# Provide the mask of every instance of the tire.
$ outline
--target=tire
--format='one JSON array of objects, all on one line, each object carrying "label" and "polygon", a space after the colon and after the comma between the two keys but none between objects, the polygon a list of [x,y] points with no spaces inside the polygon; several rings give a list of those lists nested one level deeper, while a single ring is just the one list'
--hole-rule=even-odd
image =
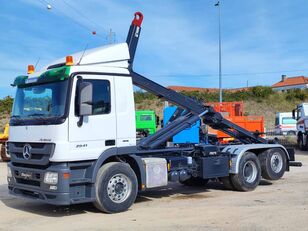
[{"label": "tire", "polygon": [[136,198],[138,190],[138,183],[137,178],[134,172],[128,164],[115,162],[111,162],[104,165],[99,169],[96,180],[95,185],[95,195],[96,199],[94,203],[94,206],[101,211],[107,213],[117,213],[125,211],[133,204]]},{"label": "tire", "polygon": [[231,190],[235,190],[235,188],[232,182],[231,177],[232,176],[225,176],[227,177],[222,177],[218,179],[224,184],[222,185],[226,188],[224,189]]},{"label": "tire", "polygon": [[6,152],[5,143],[0,143],[0,156],[2,161],[5,162],[7,162],[11,159],[7,156]]},{"label": "tire", "polygon": [[184,185],[189,186],[206,186],[209,180],[210,179],[204,179],[197,177],[192,177],[184,181],[180,182],[181,183]]},{"label": "tire", "polygon": [[277,180],[281,178],[284,174],[286,170],[287,166],[287,158],[285,153],[282,149],[278,148],[274,148],[266,151],[260,154],[259,157],[260,162],[261,166],[261,174],[264,179],[271,180]]},{"label": "tire", "polygon": [[239,169],[238,174],[232,174],[231,176],[231,180],[233,185],[236,190],[241,191],[251,191],[255,189],[259,184],[261,179],[261,171],[260,162],[258,158],[254,153],[250,152],[246,152],[239,162]]},{"label": "tire", "polygon": [[303,143],[303,138],[301,134],[299,137],[298,135],[298,141],[297,141],[299,149],[302,151],[305,151],[306,149],[306,147]]}]

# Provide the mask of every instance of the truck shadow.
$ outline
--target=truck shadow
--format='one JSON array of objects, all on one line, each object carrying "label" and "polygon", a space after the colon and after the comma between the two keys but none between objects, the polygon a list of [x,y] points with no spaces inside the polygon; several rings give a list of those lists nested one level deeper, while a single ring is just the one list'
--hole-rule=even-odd
[{"label": "truck shadow", "polygon": [[209,189],[225,190],[222,184],[218,182],[210,182],[205,186],[185,186],[181,184],[177,183],[170,183],[168,186],[159,188],[151,189],[139,193],[135,203],[145,202],[146,201],[150,201],[154,199],[158,199],[163,198],[170,197],[173,199],[193,199],[191,198],[198,199],[207,198],[212,197],[203,193],[209,191]]},{"label": "truck shadow", "polygon": [[[75,205],[65,206],[56,206],[43,203],[38,201],[19,198],[11,196],[7,193],[7,184],[3,185],[0,185],[0,201],[6,206],[11,209],[21,210],[25,212],[48,217],[59,217],[70,216],[88,213],[102,213],[94,207],[91,203]],[[169,197],[176,194],[179,199],[192,198],[190,197],[199,198],[203,198],[207,196],[200,196],[200,192],[206,192],[208,188],[200,187],[193,187],[183,186],[179,184],[172,184],[165,187],[160,188],[153,190],[148,190],[144,192],[138,194],[137,198],[135,203],[142,203],[151,201],[154,199]]]},{"label": "truck shadow", "polygon": [[[7,185],[0,185],[0,200],[3,204],[9,208],[23,211],[25,212],[48,217],[59,217],[70,216],[89,213],[102,213],[94,207],[91,203],[75,205],[65,206],[58,206],[50,205],[37,201],[18,198],[11,196],[7,193]],[[207,199],[213,197],[204,192],[209,192],[209,190],[226,190],[220,182],[210,181],[206,186],[198,187],[185,186],[178,183],[172,183],[165,187],[150,189],[139,193],[135,202],[136,203],[146,203],[155,200],[169,197],[173,200],[198,199]],[[260,185],[267,185],[271,184],[270,182],[262,180]]]}]

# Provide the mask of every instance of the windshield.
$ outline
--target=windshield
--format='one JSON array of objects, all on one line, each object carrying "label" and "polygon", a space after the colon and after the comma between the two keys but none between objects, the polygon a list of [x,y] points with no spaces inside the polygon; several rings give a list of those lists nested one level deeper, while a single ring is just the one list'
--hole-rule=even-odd
[{"label": "windshield", "polygon": [[282,118],[282,124],[285,124],[292,125],[297,123],[297,121],[291,117],[286,117]]},{"label": "windshield", "polygon": [[51,83],[21,88],[17,88],[17,90],[12,113],[12,120],[29,119],[37,119],[35,118],[45,119],[59,117],[63,117],[65,112],[65,108],[68,89],[68,80],[63,81]]}]

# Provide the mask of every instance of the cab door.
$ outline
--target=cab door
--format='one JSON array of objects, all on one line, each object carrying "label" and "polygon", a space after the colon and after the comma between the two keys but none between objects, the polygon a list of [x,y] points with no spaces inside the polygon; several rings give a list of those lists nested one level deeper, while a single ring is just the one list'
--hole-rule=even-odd
[{"label": "cab door", "polygon": [[[106,149],[116,146],[116,140],[117,136],[116,131],[116,116],[115,103],[114,80],[113,76],[91,75],[84,75],[75,77],[72,92],[71,104],[69,120],[69,141],[71,157],[76,160],[95,159]],[[83,117],[83,122],[81,126],[78,126],[78,122],[80,118],[76,114],[76,109],[77,105],[76,98],[78,87],[81,81],[92,83],[93,88],[92,97],[93,98],[92,105],[92,114]]]}]

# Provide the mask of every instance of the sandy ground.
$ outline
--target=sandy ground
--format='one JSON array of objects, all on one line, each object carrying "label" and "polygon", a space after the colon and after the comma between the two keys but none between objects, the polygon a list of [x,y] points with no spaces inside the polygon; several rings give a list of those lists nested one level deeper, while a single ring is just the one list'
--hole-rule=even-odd
[{"label": "sandy ground", "polygon": [[299,168],[294,167],[279,181],[274,182],[262,181],[260,186],[254,192],[240,192],[226,191],[219,183],[213,182],[206,188],[196,188],[174,184],[159,190],[154,190],[142,193],[129,211],[119,214],[108,215],[98,212],[91,204],[63,207],[56,207],[37,202],[12,197],[7,193],[6,174],[6,167],[5,163],[0,163],[0,230],[52,230],[56,231],[65,230],[157,230],[250,230],[254,231],[277,230],[308,230],[308,153],[297,153],[296,159],[303,162],[303,167]]}]

